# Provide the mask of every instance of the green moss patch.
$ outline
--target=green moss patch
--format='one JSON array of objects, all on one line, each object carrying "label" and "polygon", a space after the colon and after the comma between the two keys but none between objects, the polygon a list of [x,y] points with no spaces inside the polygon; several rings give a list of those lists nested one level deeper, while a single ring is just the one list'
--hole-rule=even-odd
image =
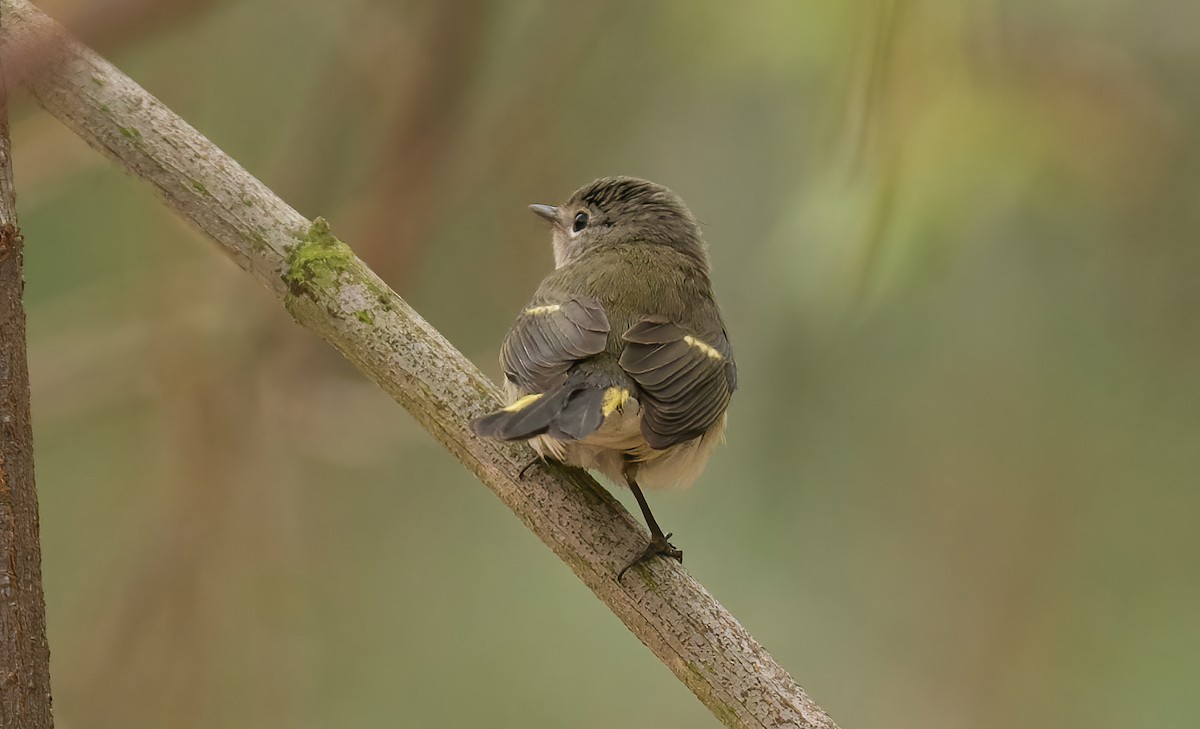
[{"label": "green moss patch", "polygon": [[318,291],[333,293],[343,273],[351,272],[357,264],[357,259],[350,248],[331,234],[328,222],[318,216],[313,222],[307,232],[290,251],[287,258],[288,269],[282,276],[291,293],[296,296],[306,295],[312,297]]}]

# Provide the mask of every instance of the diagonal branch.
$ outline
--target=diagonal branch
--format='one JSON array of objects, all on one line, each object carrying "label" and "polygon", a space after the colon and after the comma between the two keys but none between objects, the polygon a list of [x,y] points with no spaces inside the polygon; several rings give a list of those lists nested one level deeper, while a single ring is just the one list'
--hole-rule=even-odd
[{"label": "diagonal branch", "polygon": [[65,35],[60,27],[24,0],[0,0],[6,21],[2,37],[5,69],[17,73],[42,106],[134,175],[149,182],[172,208],[195,224],[284,304],[299,323],[319,333],[402,405],[486,485],[629,627],[722,722],[731,727],[835,727],[831,720],[755,640],[703,587],[673,561],[657,560],[618,583],[614,575],[645,537],[638,525],[611,496],[583,472],[548,467],[532,469],[523,481],[516,474],[532,455],[528,447],[478,440],[467,427],[468,420],[497,406],[497,388],[329,232],[324,220],[308,221],[170,110],[99,56]]}]

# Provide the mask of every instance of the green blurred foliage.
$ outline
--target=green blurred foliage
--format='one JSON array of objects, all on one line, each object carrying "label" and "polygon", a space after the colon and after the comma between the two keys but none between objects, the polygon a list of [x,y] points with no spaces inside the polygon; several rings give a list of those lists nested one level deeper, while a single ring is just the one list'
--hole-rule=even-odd
[{"label": "green blurred foliage", "polygon": [[[55,2],[48,8],[308,216],[320,215],[425,316],[489,373],[510,318],[552,264],[546,234],[523,206],[561,200],[577,186],[606,173],[646,176],[676,188],[703,221],[741,372],[727,444],[692,491],[651,497],[697,574],[844,727],[1188,726],[1200,710],[1200,529],[1199,299],[1200,6],[1182,0],[1047,2],[857,0],[849,3],[537,2]],[[26,240],[32,374],[56,716],[63,727],[714,726],[715,721],[560,564],[426,434],[151,195],[28,104],[14,109],[15,165]]]}]

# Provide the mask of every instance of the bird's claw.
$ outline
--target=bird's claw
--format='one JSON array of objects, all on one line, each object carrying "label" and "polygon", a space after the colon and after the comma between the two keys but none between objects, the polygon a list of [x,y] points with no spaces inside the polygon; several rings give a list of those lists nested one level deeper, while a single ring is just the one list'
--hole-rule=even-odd
[{"label": "bird's claw", "polygon": [[523,466],[520,470],[518,474],[518,480],[524,480],[525,476],[529,469],[544,461],[540,458],[534,458],[528,463]]},{"label": "bird's claw", "polygon": [[653,535],[650,542],[642,553],[622,568],[617,577],[618,583],[629,569],[656,556],[663,556],[671,558],[682,564],[683,560],[683,552],[670,543],[671,533]]}]

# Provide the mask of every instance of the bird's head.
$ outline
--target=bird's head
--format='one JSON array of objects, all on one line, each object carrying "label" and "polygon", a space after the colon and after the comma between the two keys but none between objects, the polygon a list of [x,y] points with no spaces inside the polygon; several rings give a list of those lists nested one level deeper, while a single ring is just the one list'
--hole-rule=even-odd
[{"label": "bird's head", "polygon": [[577,190],[565,203],[556,206],[539,204],[531,205],[531,210],[552,224],[554,256],[557,268],[576,260],[591,250],[622,244],[642,244],[654,246],[667,246],[694,259],[707,269],[707,262],[700,230],[695,218],[679,196],[665,186],[633,177],[605,177],[597,180]]}]

